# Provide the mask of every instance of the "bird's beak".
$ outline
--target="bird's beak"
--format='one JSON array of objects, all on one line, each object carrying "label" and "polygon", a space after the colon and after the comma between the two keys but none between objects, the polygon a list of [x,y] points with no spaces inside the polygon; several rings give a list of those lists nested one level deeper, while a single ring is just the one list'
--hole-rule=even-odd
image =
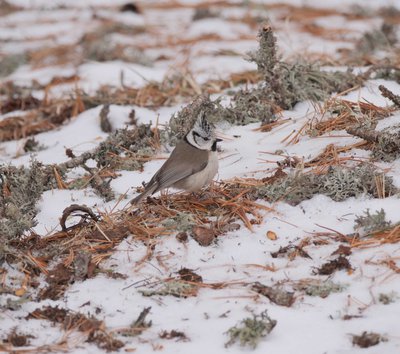
[{"label": "bird's beak", "polygon": [[223,140],[224,139],[216,138],[216,140],[214,141],[218,142],[222,142]]}]

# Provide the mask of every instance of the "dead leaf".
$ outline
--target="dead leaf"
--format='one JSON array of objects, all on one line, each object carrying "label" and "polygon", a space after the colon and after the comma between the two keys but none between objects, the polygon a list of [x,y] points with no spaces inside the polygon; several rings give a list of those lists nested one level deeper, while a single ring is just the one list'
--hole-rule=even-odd
[{"label": "dead leaf", "polygon": [[283,306],[289,307],[293,304],[295,300],[293,292],[286,291],[278,286],[270,287],[257,282],[252,285],[252,290],[262,295],[267,297],[270,301],[278,305]]},{"label": "dead leaf", "polygon": [[26,288],[24,287],[22,287],[20,288],[15,291],[15,295],[19,297],[23,296],[26,292]]},{"label": "dead leaf", "polygon": [[202,226],[194,226],[192,229],[192,237],[202,246],[208,246],[211,244],[215,237],[214,231],[209,228]]},{"label": "dead leaf", "polygon": [[351,247],[346,246],[342,245],[338,245],[340,246],[330,255],[342,255],[347,256],[351,255],[352,251],[351,252]]},{"label": "dead leaf", "polygon": [[366,348],[377,345],[380,342],[386,340],[380,334],[372,332],[368,332],[364,331],[361,335],[353,335],[353,339],[352,341],[353,345],[356,345],[362,348]]},{"label": "dead leaf", "polygon": [[188,241],[188,236],[186,232],[181,232],[176,235],[176,238],[179,242],[184,243]]},{"label": "dead leaf", "polygon": [[325,275],[330,275],[336,271],[336,270],[340,270],[344,269],[348,271],[350,275],[353,269],[349,261],[345,256],[341,255],[339,255],[339,257],[324,264],[319,268],[314,271],[314,274]]},{"label": "dead leaf", "polygon": [[194,272],[193,270],[187,268],[183,268],[178,271],[179,276],[181,280],[191,282],[198,283],[202,283],[203,281],[202,277]]},{"label": "dead leaf", "polygon": [[277,236],[276,233],[270,230],[268,230],[266,236],[267,234],[268,239],[273,240],[277,240]]}]

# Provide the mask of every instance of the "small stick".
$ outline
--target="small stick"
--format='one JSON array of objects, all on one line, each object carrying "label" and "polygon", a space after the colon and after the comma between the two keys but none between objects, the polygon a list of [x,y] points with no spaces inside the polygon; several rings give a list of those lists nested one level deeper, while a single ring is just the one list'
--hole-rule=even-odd
[{"label": "small stick", "polygon": [[394,103],[394,105],[400,108],[400,96],[395,94],[384,86],[383,85],[379,85],[378,87],[381,92],[382,96],[386,97]]},{"label": "small stick", "polygon": [[73,204],[68,207],[64,209],[62,216],[60,220],[60,224],[62,229],[62,231],[66,231],[72,227],[67,228],[66,225],[66,221],[69,216],[74,212],[77,211],[81,211],[85,213],[90,216],[93,220],[97,222],[99,219],[90,208],[84,205],[81,205]]}]

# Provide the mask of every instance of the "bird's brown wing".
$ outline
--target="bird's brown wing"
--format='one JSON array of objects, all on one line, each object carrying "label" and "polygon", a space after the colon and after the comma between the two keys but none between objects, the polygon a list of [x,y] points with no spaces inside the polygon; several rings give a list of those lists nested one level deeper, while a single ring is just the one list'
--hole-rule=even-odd
[{"label": "bird's brown wing", "polygon": [[170,187],[177,182],[191,175],[201,171],[208,165],[208,151],[201,150],[193,147],[185,141],[181,141],[177,145],[166,162],[162,166],[158,171],[146,185],[144,192],[132,200],[131,203],[135,204],[139,203],[142,199],[159,191],[162,189]]},{"label": "bird's brown wing", "polygon": [[193,147],[185,141],[181,141],[176,147],[169,158],[154,176],[148,185],[156,184],[157,188],[152,193],[152,194],[162,189],[167,188],[179,181],[191,175],[201,171],[208,165],[208,151],[198,149]]}]

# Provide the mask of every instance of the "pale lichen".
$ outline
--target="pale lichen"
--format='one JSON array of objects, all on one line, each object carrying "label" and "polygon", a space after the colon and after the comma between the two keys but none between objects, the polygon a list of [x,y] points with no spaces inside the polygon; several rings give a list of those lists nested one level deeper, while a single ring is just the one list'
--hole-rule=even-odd
[{"label": "pale lichen", "polygon": [[12,239],[18,237],[25,231],[36,225],[35,217],[37,212],[36,205],[41,196],[46,184],[46,176],[40,163],[36,161],[32,161],[29,167],[24,167],[4,166],[0,168],[0,235],[3,243],[8,239]]},{"label": "pale lichen", "polygon": [[357,215],[355,221],[355,229],[359,231],[363,231],[364,233],[369,234],[375,231],[383,230],[388,228],[391,226],[391,222],[386,220],[386,214],[383,208],[371,214],[368,208],[364,213],[364,215]]},{"label": "pale lichen", "polygon": [[339,202],[351,197],[356,197],[363,195],[374,197],[379,197],[380,193],[376,183],[376,176],[382,176],[385,187],[385,196],[389,196],[398,192],[397,188],[393,185],[392,178],[384,175],[368,164],[363,164],[354,168],[338,167],[330,167],[326,174],[317,175],[313,173],[306,173],[298,170],[291,174],[278,180],[272,184],[268,184],[258,187],[256,191],[258,197],[273,202],[280,200],[286,201],[288,204],[296,205],[305,200],[311,199],[314,196],[320,194],[328,196],[333,200]]},{"label": "pale lichen", "polygon": [[237,342],[242,346],[248,346],[255,349],[261,340],[265,337],[273,330],[277,323],[277,321],[269,317],[267,311],[263,311],[260,315],[253,315],[253,317],[249,317],[242,320],[239,325],[230,328],[227,332],[229,337],[229,341],[224,345],[227,347]]}]

